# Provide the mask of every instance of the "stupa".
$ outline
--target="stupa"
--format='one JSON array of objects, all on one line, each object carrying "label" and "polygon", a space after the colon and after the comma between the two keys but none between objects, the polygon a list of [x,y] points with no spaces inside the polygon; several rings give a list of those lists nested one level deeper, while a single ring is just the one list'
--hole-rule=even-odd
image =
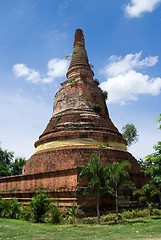
[{"label": "stupa", "polygon": [[[70,206],[72,201],[81,202],[81,197],[78,190],[87,184],[85,182],[78,186],[78,180],[79,166],[87,165],[91,155],[96,154],[100,156],[101,164],[127,160],[133,165],[130,171],[130,176],[132,180],[137,186],[141,186],[146,181],[143,175],[140,171],[140,166],[136,160],[126,149],[127,144],[118,130],[110,119],[105,100],[104,93],[98,86],[98,82],[93,79],[94,75],[89,63],[87,53],[85,47],[85,42],[82,30],[77,28],[75,34],[72,58],[66,75],[68,79],[62,83],[60,88],[55,97],[52,116],[46,128],[35,144],[36,151],[27,162],[23,170],[23,175],[4,178],[0,178],[1,194],[5,197],[15,196],[24,201],[29,201],[41,185],[53,198],[58,200],[61,206]],[[13,191],[9,191],[12,187]]]}]

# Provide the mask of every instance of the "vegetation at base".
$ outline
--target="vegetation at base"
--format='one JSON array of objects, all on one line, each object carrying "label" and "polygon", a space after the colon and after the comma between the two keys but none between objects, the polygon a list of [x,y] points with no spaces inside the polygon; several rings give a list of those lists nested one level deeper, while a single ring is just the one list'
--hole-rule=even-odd
[{"label": "vegetation at base", "polygon": [[[160,203],[161,205],[161,141],[158,141],[153,147],[155,151],[155,152],[147,156],[143,159],[140,159],[139,164],[140,162],[141,168],[141,169],[146,175],[150,176],[150,183],[151,191],[153,191],[153,193],[157,194],[159,198]],[[160,115],[157,119],[157,121],[161,122],[161,113]],[[159,124],[158,129],[161,129],[161,125],[160,126]]]},{"label": "vegetation at base", "polygon": [[161,239],[161,218],[153,218],[150,220],[147,218],[136,218],[134,219],[126,220],[122,220],[120,224],[118,225],[113,224],[109,223],[99,225],[81,224],[73,226],[73,225],[55,225],[39,223],[34,223],[18,220],[0,219],[0,235],[1,239],[9,239],[28,240],[33,239],[31,240],[42,239],[48,240],[55,239],[60,240],[64,239],[69,240],[79,239],[82,240],[86,239],[99,240],[103,239],[108,240],[112,240],[110,239],[116,240],[120,239],[121,240],[130,239],[128,240],[135,239]]},{"label": "vegetation at base", "polygon": [[19,204],[16,198],[15,198],[8,200],[2,199],[2,197],[0,197],[0,217],[3,217],[13,219],[19,219],[20,217],[20,208],[22,205],[23,204]]},{"label": "vegetation at base", "polygon": [[51,211],[51,222],[54,224],[60,224],[62,220],[63,216],[62,212],[58,203],[56,203],[56,204],[52,206]]},{"label": "vegetation at base", "polygon": [[133,190],[134,189],[134,185],[129,179],[129,173],[126,171],[131,168],[131,163],[127,161],[124,161],[120,163],[119,162],[115,162],[111,165],[112,164],[106,164],[104,168],[105,185],[107,189],[107,192],[114,197],[115,201],[116,215],[116,223],[119,223],[119,211],[118,207],[119,207],[118,203],[118,199],[119,195],[124,195],[125,197],[128,196],[129,192],[129,190]]},{"label": "vegetation at base", "polygon": [[124,195],[126,195],[128,189],[133,189],[134,187],[133,183],[129,180],[129,174],[126,169],[130,169],[131,165],[129,161],[124,161],[120,163],[119,162],[115,162],[112,164],[104,164],[102,167],[100,163],[100,158],[96,155],[95,154],[91,156],[90,161],[89,161],[87,166],[84,166],[80,167],[79,180],[79,181],[84,177],[82,176],[87,176],[88,178],[88,185],[86,189],[84,189],[83,194],[91,197],[96,198],[97,204],[96,209],[97,207],[97,219],[98,225],[100,222],[100,199],[102,195],[107,194],[107,193],[111,195],[115,198],[116,214],[116,223],[119,223],[118,208],[118,200],[119,194]]},{"label": "vegetation at base", "polygon": [[44,218],[45,214],[49,209],[50,208],[50,204],[52,201],[52,200],[48,198],[47,194],[41,189],[38,192],[38,194],[32,198],[30,205],[32,207],[33,211],[33,216],[34,222],[44,222]]},{"label": "vegetation at base", "polygon": [[122,132],[123,139],[124,138],[127,142],[128,147],[130,147],[132,144],[137,142],[138,140],[138,135],[139,137],[136,127],[135,128],[134,124],[131,123],[127,123],[124,127],[123,125],[121,132]]},{"label": "vegetation at base", "polygon": [[92,105],[92,109],[96,112],[100,112],[102,110],[102,106],[98,104],[94,103]]},{"label": "vegetation at base", "polygon": [[79,215],[79,211],[78,211],[81,206],[82,205],[77,205],[76,206],[75,201],[73,201],[72,206],[70,208],[66,207],[65,209],[67,210],[66,215],[67,219],[68,218],[70,217],[72,221],[72,222],[75,226],[76,219]]},{"label": "vegetation at base", "polygon": [[0,146],[0,177],[2,177],[16,175],[22,174],[22,169],[25,163],[26,163],[26,159],[24,158],[19,157],[15,158],[14,155],[14,153],[6,150],[3,150]]},{"label": "vegetation at base", "polygon": [[100,198],[102,194],[106,191],[106,188],[104,184],[104,169],[105,165],[103,166],[100,165],[100,158],[95,154],[91,155],[91,156],[87,166],[81,166],[80,169],[79,178],[79,182],[85,176],[89,177],[88,178],[88,185],[86,189],[83,192],[84,195],[94,198],[96,198],[97,204],[96,209],[97,207],[97,219],[98,225],[100,222],[100,211],[99,207],[100,203]]}]

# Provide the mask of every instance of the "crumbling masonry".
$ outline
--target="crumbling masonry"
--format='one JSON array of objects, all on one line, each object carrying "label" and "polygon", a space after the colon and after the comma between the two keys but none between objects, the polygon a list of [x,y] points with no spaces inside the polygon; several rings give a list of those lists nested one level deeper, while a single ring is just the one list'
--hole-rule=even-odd
[{"label": "crumbling masonry", "polygon": [[[60,206],[70,206],[74,200],[78,204],[84,200],[80,193],[80,189],[88,183],[83,180],[80,185],[77,184],[78,178],[79,166],[87,164],[92,154],[97,154],[101,160],[101,164],[127,160],[133,165],[130,171],[130,177],[137,187],[145,183],[145,178],[140,171],[140,167],[136,160],[126,149],[127,143],[112,122],[110,118],[102,90],[98,87],[98,83],[93,79],[94,74],[89,64],[82,30],[77,29],[75,35],[73,51],[71,62],[67,74],[67,80],[62,83],[60,89],[56,94],[54,102],[53,113],[51,118],[45,130],[38,140],[35,144],[36,151],[27,162],[23,170],[23,175],[0,178],[0,195],[5,198],[16,197],[21,201],[28,202],[41,185],[50,196],[59,201]],[[84,207],[92,207],[95,202],[86,200]],[[105,199],[103,204],[107,207],[110,203],[110,199]]]}]

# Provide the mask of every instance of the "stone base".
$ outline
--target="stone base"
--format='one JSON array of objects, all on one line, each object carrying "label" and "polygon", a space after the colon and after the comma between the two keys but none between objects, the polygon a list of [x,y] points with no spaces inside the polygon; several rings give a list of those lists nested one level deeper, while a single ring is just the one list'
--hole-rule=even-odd
[{"label": "stone base", "polygon": [[100,146],[70,146],[68,147],[63,147],[45,150],[40,151],[32,155],[30,159],[27,162],[24,168],[24,174],[39,173],[58,170],[64,169],[75,168],[75,167],[87,165],[90,158],[92,154],[96,154],[100,157],[101,161],[101,164],[109,163],[111,164],[115,161],[121,162],[125,160],[129,161],[131,163],[132,167],[130,171],[133,173],[140,173],[140,166],[134,157],[128,152],[124,150],[112,148],[104,148]]}]

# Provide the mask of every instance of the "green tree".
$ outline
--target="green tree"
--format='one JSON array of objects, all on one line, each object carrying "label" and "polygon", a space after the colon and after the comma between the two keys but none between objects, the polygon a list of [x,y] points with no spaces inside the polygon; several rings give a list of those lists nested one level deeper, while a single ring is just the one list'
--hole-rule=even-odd
[{"label": "green tree", "polygon": [[150,176],[151,178],[150,184],[154,186],[153,187],[158,194],[160,202],[161,204],[161,141],[160,141],[155,145],[153,147],[155,151],[155,152],[147,156],[143,159],[142,158],[139,162],[141,166],[141,169],[145,174]]},{"label": "green tree", "polygon": [[24,165],[26,162],[25,158],[14,158],[14,153],[6,150],[3,150],[0,146],[0,177],[2,177],[14,175],[18,175],[22,173],[22,169]]},{"label": "green tree", "polygon": [[135,124],[129,123],[124,126],[123,127],[121,131],[122,133],[123,138],[127,141],[127,144],[129,148],[132,144],[137,142],[138,140],[138,135],[139,137],[136,127],[133,125]]},{"label": "green tree", "polygon": [[[160,123],[161,121],[161,113],[157,119],[155,120]],[[161,131],[161,124],[159,124],[158,126],[158,130],[159,128]]]},{"label": "green tree", "polygon": [[81,180],[83,176],[87,176],[88,178],[88,186],[83,192],[83,194],[93,198],[96,198],[97,204],[97,219],[98,225],[100,222],[100,197],[104,190],[105,190],[104,179],[104,166],[101,166],[100,163],[100,159],[96,154],[91,155],[91,156],[87,166],[84,166],[80,167],[79,180]]},{"label": "green tree", "polygon": [[133,192],[134,197],[135,195],[139,195],[140,196],[139,198],[139,202],[142,203],[146,203],[148,206],[148,210],[149,220],[151,217],[151,198],[158,193],[154,190],[156,189],[153,189],[153,186],[149,184],[145,184],[141,189],[138,189]]},{"label": "green tree", "polygon": [[8,176],[12,175],[11,166],[12,161],[14,156],[14,153],[12,152],[10,152],[6,150],[2,150],[1,146],[0,149],[0,177]]},{"label": "green tree", "polygon": [[106,164],[104,170],[105,181],[106,189],[107,189],[109,194],[113,196],[115,198],[116,216],[116,223],[119,223],[118,206],[118,198],[119,194],[122,194],[126,196],[126,194],[129,192],[126,190],[130,189],[134,189],[134,185],[129,179],[129,173],[126,171],[131,168],[131,166],[130,162],[126,161],[124,161],[120,163],[119,162],[115,162],[111,165],[112,164]]},{"label": "green tree", "polygon": [[11,163],[11,171],[12,175],[18,175],[22,174],[22,169],[26,162],[26,159],[19,157],[20,158],[15,158],[14,162]]},{"label": "green tree", "polygon": [[[151,177],[151,181],[150,182],[151,186],[153,186],[153,191],[154,189],[157,193],[159,197],[160,203],[161,205],[161,141],[157,141],[159,142],[153,146],[155,152],[151,154],[146,156],[144,159],[140,159],[139,164],[140,162],[141,168],[141,169],[145,174],[150,176]],[[161,122],[161,113],[160,115],[156,120],[159,122]],[[158,129],[161,129],[161,123],[158,127]]]}]

